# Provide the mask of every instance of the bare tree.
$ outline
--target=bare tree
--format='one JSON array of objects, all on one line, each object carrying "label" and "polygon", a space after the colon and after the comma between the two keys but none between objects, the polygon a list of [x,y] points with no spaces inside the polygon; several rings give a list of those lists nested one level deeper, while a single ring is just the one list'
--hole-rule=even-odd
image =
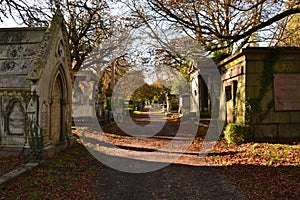
[{"label": "bare tree", "polygon": [[[41,7],[43,1],[35,0],[31,1],[27,0],[0,0],[0,22],[4,22],[5,20],[9,18],[13,18],[14,21],[19,24],[24,24],[30,25],[33,23],[40,25],[48,24],[46,23],[50,20],[46,19],[50,17],[49,9],[44,9],[46,8]],[[47,18],[44,17],[47,16]]]},{"label": "bare tree", "polygon": [[80,68],[87,55],[104,40],[111,36],[113,24],[107,3],[105,1],[83,0],[76,1],[66,0],[65,3],[61,3],[60,7],[66,19],[66,23],[68,31],[68,37],[70,41],[71,49],[71,58],[73,62],[73,70],[76,71]]},{"label": "bare tree", "polygon": [[207,50],[212,52],[222,50],[228,53],[232,53],[234,44],[240,48],[252,42],[257,42],[258,36],[256,32],[268,29],[272,24],[296,13],[300,13],[300,2],[295,0],[294,1],[286,0],[247,0],[243,1],[237,0],[217,0],[213,1],[195,0],[151,0],[138,2],[134,1],[130,3],[126,3],[132,11],[131,17],[135,24],[151,23],[157,25],[161,22],[169,22],[169,27],[174,29],[174,31],[182,31],[197,41]]},{"label": "bare tree", "polygon": [[47,26],[57,8],[59,8],[65,19],[66,28],[70,47],[72,64],[73,64],[73,70],[78,71],[86,57],[90,52],[104,40],[111,36],[113,33],[114,20],[110,14],[110,11],[107,2],[103,0],[98,1],[94,0],[52,0],[42,1],[36,0],[33,2],[29,0],[1,0],[1,10],[2,18],[11,16],[15,21],[20,22],[29,26]]}]

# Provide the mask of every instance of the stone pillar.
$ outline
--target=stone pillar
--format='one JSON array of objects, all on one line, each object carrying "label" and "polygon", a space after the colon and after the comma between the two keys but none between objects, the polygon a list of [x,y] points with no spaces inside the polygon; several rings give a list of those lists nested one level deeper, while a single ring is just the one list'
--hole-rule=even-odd
[{"label": "stone pillar", "polygon": [[2,136],[4,133],[4,118],[2,110],[2,105],[3,107],[2,102],[2,97],[0,97],[0,148],[2,144]]},{"label": "stone pillar", "polygon": [[129,111],[130,103],[129,105],[130,100],[129,99],[125,99],[127,100],[124,100],[124,115],[126,116],[130,114]]},{"label": "stone pillar", "polygon": [[29,122],[28,133],[28,139],[30,147],[31,148],[36,159],[42,159],[43,155],[43,145],[44,147],[43,141],[43,137],[41,134],[39,124],[39,97],[37,94],[36,88],[37,88],[34,84],[31,89],[32,89],[31,99],[30,100],[27,109],[27,113]]},{"label": "stone pillar", "polygon": [[169,112],[171,112],[172,105],[171,104],[171,99],[172,99],[171,95],[167,95],[166,97],[167,103],[167,107],[166,111]]},{"label": "stone pillar", "polygon": [[[95,93],[94,92],[95,105],[96,115],[98,119],[99,121],[101,116],[100,105],[100,98],[99,96],[101,88],[102,87],[98,86]],[[95,84],[94,87],[96,87]]]},{"label": "stone pillar", "polygon": [[185,114],[183,115],[189,114],[191,106],[190,103],[190,94],[183,94],[180,96],[179,111],[180,113]]}]

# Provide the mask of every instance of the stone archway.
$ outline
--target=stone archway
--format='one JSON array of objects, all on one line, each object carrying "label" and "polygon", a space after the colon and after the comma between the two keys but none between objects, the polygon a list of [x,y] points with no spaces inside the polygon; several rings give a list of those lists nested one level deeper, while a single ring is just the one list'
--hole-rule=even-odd
[{"label": "stone archway", "polygon": [[53,83],[51,95],[51,100],[52,100],[50,108],[50,126],[51,130],[50,135],[50,140],[54,143],[52,144],[64,143],[65,130],[64,125],[65,117],[64,113],[65,107],[65,103],[64,105],[66,91],[65,88],[64,80],[61,72],[59,71],[56,76],[55,80]]}]

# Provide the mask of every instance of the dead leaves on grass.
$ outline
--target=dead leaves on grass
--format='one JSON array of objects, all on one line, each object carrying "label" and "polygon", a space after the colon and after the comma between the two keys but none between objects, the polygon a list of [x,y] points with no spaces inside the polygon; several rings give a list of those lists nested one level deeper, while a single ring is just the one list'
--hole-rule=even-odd
[{"label": "dead leaves on grass", "polygon": [[300,146],[298,142],[292,145],[288,144],[281,144],[277,143],[273,144],[267,143],[247,143],[240,145],[229,145],[224,141],[220,141],[214,148],[213,152],[215,153],[210,156],[206,157],[207,162],[214,166],[225,166],[219,169],[219,171],[226,175],[236,187],[246,194],[249,199],[295,199],[295,197],[300,196]]},{"label": "dead leaves on grass", "polygon": [[69,149],[54,158],[41,163],[40,166],[34,169],[27,174],[22,176],[6,187],[0,190],[0,197],[4,199],[77,199],[96,199],[97,194],[95,193],[97,187],[98,187],[94,179],[98,170],[103,166],[93,158],[81,145],[78,144],[74,147]]},{"label": "dead leaves on grass", "polygon": [[[213,148],[214,155],[207,157],[207,161],[214,165],[223,166],[238,165],[236,164],[243,165],[271,166],[300,166],[300,145],[279,144],[259,143],[247,143],[239,145],[230,145],[222,140]],[[220,153],[220,155],[217,154]]]}]

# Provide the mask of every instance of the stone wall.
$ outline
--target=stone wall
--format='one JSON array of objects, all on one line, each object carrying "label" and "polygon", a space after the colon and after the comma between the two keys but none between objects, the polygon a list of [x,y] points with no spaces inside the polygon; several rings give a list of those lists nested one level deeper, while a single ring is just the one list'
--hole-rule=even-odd
[{"label": "stone wall", "polygon": [[245,91],[246,87],[245,85],[246,81],[245,70],[246,65],[244,56],[239,56],[237,57],[233,57],[231,62],[226,63],[225,61],[223,62],[227,64],[223,64],[220,68],[222,75],[223,84],[225,90],[226,100],[226,108],[227,112],[226,119],[227,123],[240,123],[244,124],[246,120],[245,116],[246,108],[245,102],[246,100],[246,95]]},{"label": "stone wall", "polygon": [[[236,80],[237,88],[236,97],[227,101],[227,122],[241,123],[250,125],[255,137],[300,137],[300,95],[295,95],[299,93],[300,81],[300,49],[296,48],[247,48],[234,55],[220,62],[219,66],[223,73],[224,87],[230,86]],[[244,68],[241,73],[240,67]],[[232,73],[238,76],[232,76]],[[232,96],[235,93],[231,91]]]},{"label": "stone wall", "polygon": [[[300,49],[294,48],[279,48],[277,49],[270,49],[263,52],[249,52],[247,59],[247,96],[254,97],[263,96],[260,101],[261,111],[261,116],[257,116],[254,127],[254,131],[257,137],[300,137],[300,96],[293,95],[287,96],[290,93],[299,93],[299,87],[300,77],[298,73],[300,73]],[[281,97],[294,101],[294,108],[284,109],[277,109],[276,107],[281,104]],[[276,79],[277,75],[281,76],[283,81],[279,82]],[[263,75],[268,73],[270,77]],[[261,91],[265,91],[263,95]],[[281,92],[285,92],[281,96]],[[265,87],[267,89],[261,89]]]}]

